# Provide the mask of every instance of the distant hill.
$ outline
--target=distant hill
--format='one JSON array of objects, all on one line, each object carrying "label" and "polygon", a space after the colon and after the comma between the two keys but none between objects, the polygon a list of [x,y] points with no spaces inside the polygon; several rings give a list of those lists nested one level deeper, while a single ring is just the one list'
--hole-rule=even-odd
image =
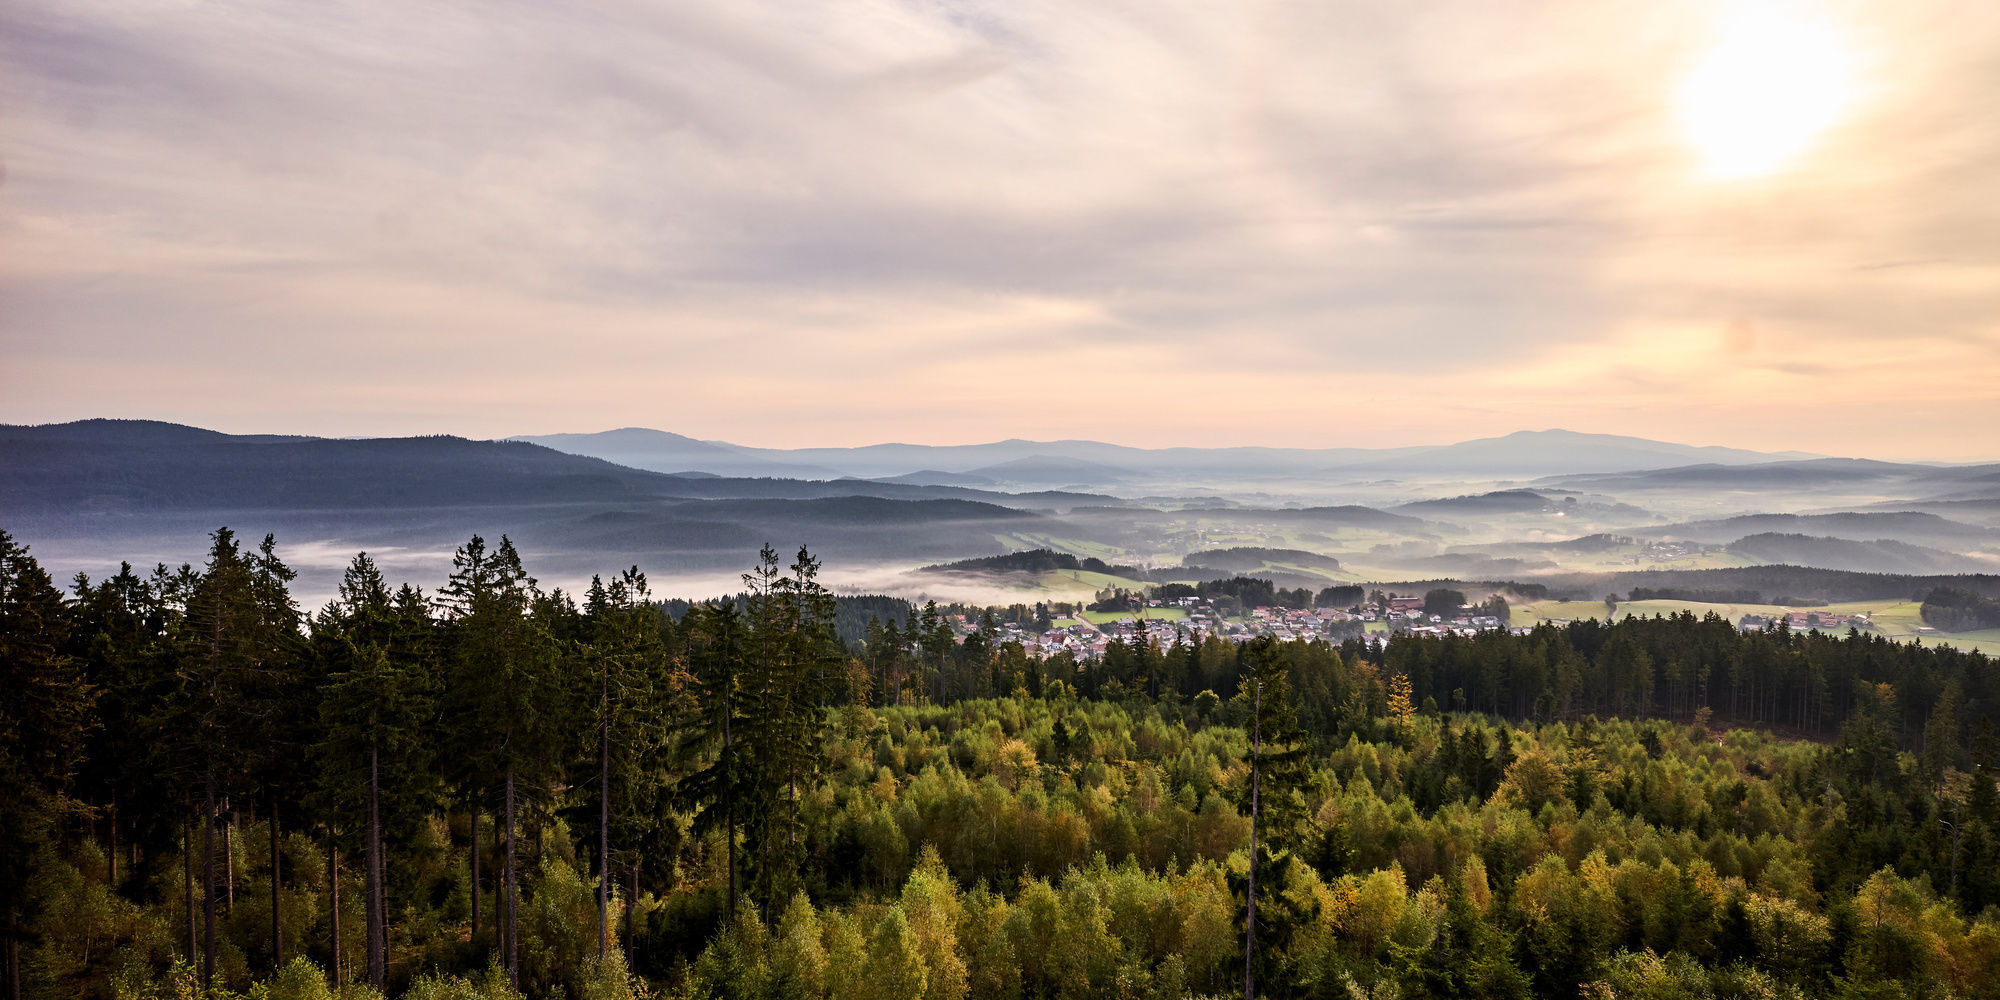
[{"label": "distant hill", "polygon": [[528,442],[571,454],[598,458],[634,468],[660,472],[702,471],[724,476],[778,476],[794,478],[837,478],[842,472],[830,467],[779,459],[727,443],[703,441],[670,432],[641,428],[625,428],[588,434],[521,435],[507,440]]},{"label": "distant hill", "polygon": [[1587,553],[1608,551],[1632,544],[1633,538],[1604,533],[1600,533],[1546,544],[1540,547],[1556,550]]},{"label": "distant hill", "polygon": [[936,470],[922,470],[898,476],[882,477],[875,480],[879,482],[907,484],[911,485],[989,487],[997,485],[997,481],[987,476],[968,473],[953,473]]},{"label": "distant hill", "polygon": [[[1737,464],[1815,458],[1800,452],[1765,453],[1560,430],[1529,431],[1441,446],[1294,448],[1250,446],[1219,448],[1140,448],[1086,440],[1039,441],[1016,439],[965,445],[881,444],[847,448],[768,449],[701,440],[662,431],[628,428],[594,434],[527,435],[518,439],[656,471],[700,470],[737,475],[886,478],[927,471],[983,474],[1004,481],[1050,484],[1193,480],[1212,478],[1240,480],[1415,478],[1522,479],[1561,474],[1624,472],[1698,463]],[[1085,463],[1091,474],[1061,476],[1052,465],[1030,477],[991,474],[992,467],[1053,462]]]},{"label": "distant hill", "polygon": [[1135,567],[1109,564],[1098,559],[1045,549],[1012,552],[1000,555],[981,557],[922,567],[921,572],[946,573],[1024,573],[1037,574],[1061,571],[1083,571],[1130,577],[1138,576],[1142,572]]},{"label": "distant hill", "polygon": [[1929,480],[1942,470],[1933,466],[1840,458],[1822,458],[1807,460],[1732,464],[1710,463],[1658,468],[1622,474],[1592,474],[1550,477],[1550,482],[1602,491],[1641,489],[1712,489],[1745,490],[1850,488]]},{"label": "distant hill", "polygon": [[1214,515],[1241,519],[1304,524],[1326,527],[1348,527],[1390,530],[1415,530],[1424,528],[1427,522],[1420,518],[1391,513],[1360,505],[1328,506],[1265,509],[1250,507],[1216,509],[1192,509],[1181,513],[1188,515]]},{"label": "distant hill", "polygon": [[968,474],[993,481],[1039,485],[1076,483],[1111,484],[1132,479],[1133,471],[1121,467],[1066,456],[1035,455],[968,470]]},{"label": "distant hill", "polygon": [[2000,597],[2000,574],[1891,574],[1817,568],[1786,564],[1695,570],[1640,570],[1609,573],[1550,574],[1539,578],[1555,591],[1577,598],[1596,594],[1629,592],[1632,588],[1696,590],[1755,590],[1774,603],[1789,604],[1812,600],[1831,602],[1889,599],[1919,600],[1935,587],[1957,587],[1992,597]]},{"label": "distant hill", "polygon": [[321,440],[307,436],[279,435],[232,435],[217,431],[160,421],[93,418],[73,422],[37,425],[0,425],[0,440],[59,441],[94,444],[115,444],[172,447],[194,444],[231,443],[277,443]]},{"label": "distant hill", "polygon": [[1491,515],[1541,512],[1549,507],[1549,501],[1539,494],[1528,491],[1511,490],[1472,495],[1412,502],[1392,508],[1397,511],[1428,515]]},{"label": "distant hill", "polygon": [[1248,547],[1233,547],[1189,553],[1183,560],[1184,566],[1221,570],[1233,573],[1255,572],[1262,569],[1267,564],[1279,564],[1337,572],[1341,569],[1339,561],[1332,557],[1295,549]]},{"label": "distant hill", "polygon": [[1970,572],[1994,568],[1994,563],[1972,560],[1952,553],[1888,539],[1862,541],[1795,534],[1767,533],[1742,537],[1728,546],[1730,551],[1766,563],[1801,565],[1819,568],[1882,573],[1947,573]]},{"label": "distant hill", "polygon": [[1947,547],[2000,544],[2000,531],[1944,518],[1934,513],[1903,511],[1840,512],[1823,514],[1753,514],[1720,519],[1628,529],[1632,534],[1649,537],[1667,537],[1721,544],[1749,534],[1809,535],[1863,541],[1893,537],[1903,541]]},{"label": "distant hill", "polygon": [[70,436],[68,430],[8,428],[0,432],[0,512],[45,514],[72,511],[119,511],[136,514],[178,509],[360,509],[411,506],[477,506],[670,496],[683,481],[522,443],[473,441],[447,436],[364,440],[239,438],[210,432],[188,433],[143,425]]},{"label": "distant hill", "polygon": [[1654,469],[1669,465],[1700,462],[1732,465],[1818,457],[1798,452],[1767,453],[1712,446],[1692,446],[1617,435],[1593,434],[1556,429],[1541,431],[1519,431],[1504,436],[1472,440],[1424,450],[1415,454],[1356,462],[1328,469],[1328,473],[1346,475],[1482,475],[1499,478],[1519,478],[1592,472],[1599,473]]},{"label": "distant hill", "polygon": [[348,556],[362,547],[433,568],[472,533],[513,536],[541,572],[572,580],[636,561],[658,574],[742,569],[768,541],[789,555],[805,544],[831,564],[853,567],[984,554],[999,548],[995,536],[1042,519],[1027,508],[1116,503],[1105,496],[1042,494],[1023,497],[964,488],[850,481],[678,476],[639,470],[523,442],[437,437],[348,440],[238,436],[150,422],[95,421],[47,427],[0,427],[0,525],[68,568],[103,565],[106,559],[178,561],[198,554],[205,533],[226,524],[251,537],[274,531],[283,544],[334,555],[302,564],[302,593],[325,594]]}]

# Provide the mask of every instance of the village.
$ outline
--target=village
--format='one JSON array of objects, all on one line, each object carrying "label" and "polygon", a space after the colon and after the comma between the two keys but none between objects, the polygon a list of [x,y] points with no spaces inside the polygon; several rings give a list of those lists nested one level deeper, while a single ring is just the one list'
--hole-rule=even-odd
[{"label": "village", "polygon": [[[1378,605],[1360,605],[1344,609],[1259,606],[1243,609],[1201,598],[1144,601],[1144,609],[1096,623],[1081,617],[1057,619],[1047,630],[1038,633],[1029,625],[1013,622],[999,623],[998,643],[1019,643],[1029,655],[1051,656],[1065,652],[1079,660],[1100,658],[1112,643],[1129,643],[1139,638],[1167,649],[1177,643],[1200,644],[1213,635],[1236,644],[1267,635],[1281,640],[1337,643],[1358,639],[1379,645],[1398,635],[1437,637],[1451,635],[1468,637],[1501,629],[1522,636],[1531,630],[1467,605],[1450,617],[1425,612],[1423,597],[1387,597]],[[1736,622],[1739,631],[1760,631],[1780,625],[1795,631],[1871,628],[1869,615],[1805,610],[1776,615],[1745,614]],[[955,614],[947,618],[960,642],[978,630],[977,615]]]},{"label": "village", "polygon": [[[1452,618],[1426,613],[1422,597],[1387,598],[1381,606],[1357,606],[1342,610],[1259,606],[1233,610],[1203,598],[1183,598],[1176,601],[1147,600],[1143,610],[1098,624],[1082,618],[1061,619],[1039,635],[1030,627],[1011,622],[1000,625],[999,642],[1018,642],[1029,655],[1051,656],[1065,652],[1080,660],[1101,657],[1111,644],[1139,639],[1167,648],[1177,643],[1200,644],[1213,635],[1236,644],[1267,635],[1278,639],[1336,643],[1356,639],[1382,644],[1395,635],[1475,635],[1484,631],[1506,630],[1526,635],[1528,628],[1511,626],[1497,616],[1479,614],[1468,607]],[[978,629],[975,616],[953,615],[950,621],[960,641]]]},{"label": "village", "polygon": [[1819,611],[1789,611],[1783,615],[1768,615],[1746,614],[1737,621],[1738,629],[1744,632],[1767,630],[1780,622],[1793,631],[1816,630],[1827,631],[1849,628],[1868,628],[1873,625],[1868,614],[1843,614]]}]

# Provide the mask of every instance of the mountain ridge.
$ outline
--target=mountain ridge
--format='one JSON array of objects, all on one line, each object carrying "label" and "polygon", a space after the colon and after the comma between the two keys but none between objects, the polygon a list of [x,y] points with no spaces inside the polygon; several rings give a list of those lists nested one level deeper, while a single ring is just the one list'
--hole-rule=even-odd
[{"label": "mountain ridge", "polygon": [[[1630,473],[1707,462],[1728,466],[1824,458],[1804,452],[1764,452],[1553,429],[1435,445],[1386,447],[1284,448],[1260,445],[1144,448],[1084,439],[1037,441],[1019,438],[962,445],[922,445],[892,442],[845,448],[755,448],[642,428],[624,428],[592,434],[524,435],[508,437],[656,471],[723,471],[700,466],[703,460],[724,465],[771,467],[879,479],[929,472],[988,475],[991,468],[1036,460],[1050,466],[1044,478],[1019,482],[1042,485],[1065,485],[1079,480],[1059,475],[1059,466],[1076,461],[1103,467],[1107,474],[1150,476],[1252,475],[1278,477],[1375,476],[1400,473],[1432,476],[1462,473],[1524,477],[1595,473]],[[1082,481],[1092,486],[1119,480]]]}]

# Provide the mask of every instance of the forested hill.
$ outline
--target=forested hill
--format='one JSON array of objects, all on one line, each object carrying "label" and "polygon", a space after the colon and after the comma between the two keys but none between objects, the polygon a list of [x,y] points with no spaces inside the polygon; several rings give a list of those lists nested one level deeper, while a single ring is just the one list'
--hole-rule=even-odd
[{"label": "forested hill", "polygon": [[358,440],[242,440],[225,436],[164,439],[154,433],[80,440],[9,429],[0,435],[0,511],[33,515],[61,512],[150,512],[181,509],[374,509],[411,506],[462,506],[618,500],[674,496],[679,480],[520,443],[474,441],[448,436]]},{"label": "forested hill", "polygon": [[1065,570],[1093,572],[1132,577],[1140,576],[1144,571],[1136,567],[1108,564],[1094,557],[1079,557],[1073,554],[1045,549],[1035,549],[990,556],[966,559],[944,564],[925,566],[921,571],[945,573],[1007,573],[1014,572],[1038,574]]},{"label": "forested hill", "polygon": [[1183,566],[1211,568],[1234,572],[1253,572],[1261,569],[1267,564],[1285,564],[1302,567],[1335,571],[1340,569],[1340,562],[1332,557],[1300,550],[1257,547],[1234,547],[1189,553],[1183,559]]},{"label": "forested hill", "polygon": [[[742,552],[768,542],[790,550],[807,541],[848,566],[955,558],[997,551],[996,535],[1079,501],[1102,505],[1114,498],[1047,494],[1019,496],[973,489],[843,480],[694,478],[637,470],[528,443],[433,437],[354,440],[234,436],[168,424],[120,420],[37,427],[0,427],[0,525],[62,556],[64,577],[77,569],[115,566],[120,559],[176,564],[194,554],[181,546],[219,524],[243,525],[255,537],[271,531],[291,542],[323,543],[422,563],[476,532],[511,536],[557,579],[573,585],[625,558],[658,573],[705,574],[738,568]],[[300,587],[317,602],[332,593],[337,566],[302,565]]]},{"label": "forested hill", "polygon": [[2000,531],[1918,511],[1881,511],[1802,515],[1796,514],[1756,514],[1720,519],[1634,528],[1629,533],[1634,535],[1722,543],[1748,535],[1767,534],[1806,534],[1860,541],[1891,538],[1944,548],[2000,544]]},{"label": "forested hill", "polygon": [[1424,515],[1440,515],[1499,514],[1540,512],[1548,507],[1548,498],[1530,491],[1510,490],[1481,494],[1412,502],[1401,505],[1395,510]]},{"label": "forested hill", "polygon": [[619,502],[637,499],[810,499],[858,496],[907,500],[944,499],[981,501],[1015,507],[1059,507],[1116,502],[1111,496],[1044,492],[1021,495],[959,487],[860,481],[671,476],[634,469],[519,441],[477,441],[448,436],[350,440],[233,435],[149,421],[86,421],[73,424],[0,427],[0,514],[36,516],[69,512],[155,512],[167,510],[365,509]]}]

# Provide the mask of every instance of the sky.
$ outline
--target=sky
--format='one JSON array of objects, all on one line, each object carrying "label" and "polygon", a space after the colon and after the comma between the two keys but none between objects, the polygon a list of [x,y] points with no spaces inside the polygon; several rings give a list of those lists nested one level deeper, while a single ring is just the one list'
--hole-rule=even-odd
[{"label": "sky", "polygon": [[1179,2],[1172,0],[692,2],[14,0],[0,7],[0,423],[143,416],[239,432],[487,437],[642,426],[766,447],[1081,437],[1140,445],[1422,445],[1548,427],[1773,450],[1923,459],[2000,459],[2000,4],[1917,0]]}]

